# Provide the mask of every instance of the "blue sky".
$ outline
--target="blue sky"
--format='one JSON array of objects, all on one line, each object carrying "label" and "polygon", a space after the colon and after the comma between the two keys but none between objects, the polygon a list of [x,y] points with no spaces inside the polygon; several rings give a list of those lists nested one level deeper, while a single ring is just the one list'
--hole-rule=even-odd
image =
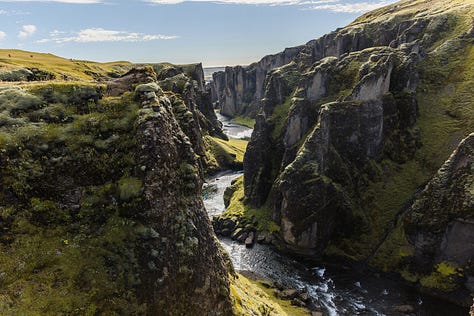
[{"label": "blue sky", "polygon": [[206,66],[246,64],[256,61],[265,55],[278,52],[285,48],[302,44],[349,23],[359,15],[372,9],[395,2],[394,0],[219,0],[211,2],[200,0],[62,0],[46,1],[0,0],[0,47],[51,53],[68,58],[102,61],[127,60],[134,62],[162,62],[183,63],[202,62]]}]

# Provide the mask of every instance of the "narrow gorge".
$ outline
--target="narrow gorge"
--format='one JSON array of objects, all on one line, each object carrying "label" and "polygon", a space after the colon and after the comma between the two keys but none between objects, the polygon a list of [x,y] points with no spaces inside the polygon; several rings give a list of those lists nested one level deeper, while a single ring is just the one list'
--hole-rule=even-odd
[{"label": "narrow gorge", "polygon": [[[347,26],[301,45],[267,56],[250,65],[207,70],[199,63],[178,65],[169,63],[93,62],[13,49],[0,49],[0,315],[293,315],[329,316],[340,315],[465,315],[474,301],[474,139],[474,0],[402,0],[362,15]],[[124,39],[136,43],[138,35],[150,40],[157,35],[133,33]],[[112,32],[114,41],[124,34]],[[60,33],[50,35],[57,40]]]},{"label": "narrow gorge", "polygon": [[349,263],[355,267],[369,266],[378,271],[393,272],[424,292],[466,306],[472,305],[474,245],[472,241],[474,209],[472,187],[472,155],[469,145],[474,126],[472,95],[469,88],[473,81],[472,65],[473,23],[474,2],[454,1],[402,1],[363,15],[348,26],[300,46],[266,57],[247,67],[230,67],[213,75],[212,94],[222,113],[234,117],[255,117],[255,127],[244,158],[244,180],[235,187],[229,208],[234,209],[233,201],[250,214],[251,229],[245,212],[241,219],[228,211],[217,220],[218,233],[236,237],[236,232],[254,230],[271,237],[272,243],[282,251],[314,260]]}]

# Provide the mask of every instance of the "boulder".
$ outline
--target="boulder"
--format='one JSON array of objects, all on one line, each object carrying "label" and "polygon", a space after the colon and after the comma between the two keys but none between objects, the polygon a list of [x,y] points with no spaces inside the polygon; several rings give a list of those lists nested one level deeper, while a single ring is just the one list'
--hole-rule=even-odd
[{"label": "boulder", "polygon": [[252,232],[250,232],[245,240],[245,245],[248,249],[249,248],[253,247],[254,243],[255,234],[252,230]]}]

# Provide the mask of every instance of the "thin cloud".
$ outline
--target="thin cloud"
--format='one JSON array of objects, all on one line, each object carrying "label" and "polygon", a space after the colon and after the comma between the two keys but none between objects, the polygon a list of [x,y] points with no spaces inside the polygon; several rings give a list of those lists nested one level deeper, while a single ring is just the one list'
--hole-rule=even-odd
[{"label": "thin cloud", "polygon": [[23,24],[22,29],[18,34],[18,37],[21,39],[26,39],[26,38],[31,36],[35,33],[37,29],[35,25],[24,25]]},{"label": "thin cloud", "polygon": [[[16,15],[29,15],[30,13],[31,12],[25,11],[21,11],[17,10],[9,11],[1,9],[0,10],[0,15],[5,15],[9,16]],[[1,3],[2,0],[0,0]]]},{"label": "thin cloud", "polygon": [[222,4],[233,4],[254,5],[285,6],[292,5],[299,6],[305,10],[323,10],[341,13],[360,13],[369,11],[386,5],[394,2],[397,0],[383,0],[359,2],[357,3],[341,2],[341,0],[143,0],[147,3],[161,5],[168,5],[186,2],[206,2]]},{"label": "thin cloud", "polygon": [[322,4],[312,5],[307,8],[309,10],[323,10],[335,12],[340,13],[362,13],[370,11],[387,5],[395,1],[380,1],[378,2],[370,2],[348,3],[338,3],[328,4],[330,3]]},{"label": "thin cloud", "polygon": [[1,31],[0,32],[0,41],[6,38],[7,34],[5,32]]},{"label": "thin cloud", "polygon": [[206,2],[224,4],[236,4],[259,5],[267,5],[271,6],[280,5],[297,5],[302,1],[298,0],[146,0],[145,2],[152,4],[169,5],[173,4],[177,4],[185,2]]},{"label": "thin cloud", "polygon": [[50,32],[50,38],[38,40],[37,43],[49,43],[51,42],[60,44],[70,42],[82,43],[105,42],[143,42],[157,40],[169,40],[178,38],[178,36],[173,35],[151,34],[146,34],[134,32],[119,31],[113,30],[108,30],[100,28],[90,28],[81,30],[78,32],[70,34],[56,30]]}]

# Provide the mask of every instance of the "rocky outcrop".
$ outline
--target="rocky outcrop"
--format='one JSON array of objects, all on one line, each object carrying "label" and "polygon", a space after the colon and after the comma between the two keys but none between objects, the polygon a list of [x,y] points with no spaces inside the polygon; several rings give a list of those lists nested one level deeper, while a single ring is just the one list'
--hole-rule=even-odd
[{"label": "rocky outcrop", "polygon": [[151,83],[147,86],[141,85],[142,92],[148,92],[152,93],[157,85],[161,87],[165,90],[180,96],[177,98],[172,94],[170,98],[174,114],[179,123],[181,128],[190,139],[195,153],[200,157],[199,162],[201,173],[204,173],[207,169],[207,160],[206,153],[207,149],[203,141],[203,136],[208,135],[218,137],[223,139],[227,139],[222,130],[222,124],[217,118],[213,108],[209,93],[205,90],[204,83],[204,73],[201,64],[182,65],[160,64],[150,64],[132,69],[121,77],[108,81],[106,95],[111,96],[118,96],[128,91],[132,91],[141,83]]},{"label": "rocky outcrop", "polygon": [[[457,238],[469,238],[470,220],[451,218],[449,208],[443,204],[438,212],[427,216],[435,222],[444,222],[437,238],[413,236],[401,226],[417,192],[424,186],[462,138],[472,131],[473,119],[471,108],[472,94],[464,87],[474,79],[470,71],[473,61],[468,52],[472,23],[467,13],[474,10],[472,3],[447,4],[442,1],[419,1],[413,6],[408,0],[396,4],[365,15],[350,25],[300,47],[289,63],[268,71],[264,84],[264,93],[259,100],[255,128],[244,159],[245,201],[249,207],[272,211],[272,219],[280,226],[278,246],[286,250],[313,256],[329,256],[369,263],[384,270],[399,271],[405,279],[412,279],[411,268],[427,266],[437,273],[449,273],[458,289],[461,282],[473,282],[458,277],[451,265],[432,259],[429,264],[418,260],[418,252],[429,251],[435,253],[442,243],[447,256],[454,254],[465,259],[472,250],[460,254]],[[428,275],[421,283],[425,288],[435,277]],[[410,238],[419,239],[419,250],[408,242]],[[251,65],[241,71],[243,76],[253,69]],[[462,98],[454,97],[453,91],[462,91]],[[406,262],[414,263],[408,270],[404,269]],[[246,91],[255,96],[256,91]]]},{"label": "rocky outcrop", "polygon": [[[164,91],[154,81],[141,84],[118,96],[83,100],[84,91],[99,91],[102,85],[53,82],[39,86],[0,90],[3,118],[14,117],[16,122],[0,125],[1,144],[0,191],[0,314],[53,314],[228,315],[232,314],[229,287],[227,261],[216,240],[202,203],[199,164],[190,139],[183,130],[175,106],[186,106],[180,95]],[[141,77],[138,69],[133,77]]]},{"label": "rocky outcrop", "polygon": [[197,171],[197,162],[190,141],[180,129],[174,117],[170,100],[159,91],[157,97],[146,95],[145,108],[140,111],[138,129],[139,163],[144,171],[144,202],[146,206],[142,215],[144,223],[150,223],[151,229],[156,232],[141,248],[140,262],[149,269],[144,269],[141,274],[142,278],[141,295],[147,303],[148,314],[163,313],[167,315],[197,314],[204,315],[228,315],[231,311],[228,288],[227,269],[224,265],[224,258],[215,239],[200,196],[202,184]]},{"label": "rocky outcrop", "polygon": [[430,36],[422,39],[426,41],[436,41],[438,33],[449,23],[444,17],[416,18],[411,18],[410,13],[401,14],[402,23],[398,23],[395,18],[389,18],[371,23],[362,22],[362,18],[348,26],[337,30],[317,39],[310,41],[304,45],[288,48],[278,54],[265,56],[261,60],[246,67],[241,66],[227,67],[225,71],[214,73],[212,87],[215,95],[213,101],[217,102],[222,114],[231,117],[242,115],[255,116],[258,112],[260,100],[264,97],[267,75],[273,70],[294,61],[303,67],[309,67],[315,62],[327,57],[341,57],[351,52],[356,52],[371,47],[387,46],[393,48],[400,47],[408,43],[414,43],[422,38],[425,31],[429,28]]},{"label": "rocky outcrop", "polygon": [[[473,133],[460,143],[458,147],[420,194],[408,211],[403,223],[409,242],[414,246],[414,253],[410,266],[413,273],[425,275],[420,278],[421,285],[426,287],[433,291],[448,291],[457,290],[467,292],[467,294],[474,292],[474,268],[472,260],[474,251],[474,135]],[[463,303],[467,305],[471,302],[467,300]]]},{"label": "rocky outcrop", "polygon": [[245,115],[254,116],[258,110],[257,105],[258,101],[263,98],[264,92],[264,83],[267,73],[273,69],[284,65],[288,63],[295,58],[295,57],[303,47],[288,48],[280,54],[265,56],[262,60],[247,67],[240,66],[232,67],[226,67],[225,71],[214,73],[212,83],[215,96],[214,102],[218,102],[222,115],[232,117],[239,115]]},{"label": "rocky outcrop", "polygon": [[156,74],[151,67],[142,67],[138,68],[133,68],[118,78],[106,82],[107,86],[106,95],[111,96],[118,96],[122,94],[127,91],[132,92],[138,84],[152,82],[156,81]]}]

